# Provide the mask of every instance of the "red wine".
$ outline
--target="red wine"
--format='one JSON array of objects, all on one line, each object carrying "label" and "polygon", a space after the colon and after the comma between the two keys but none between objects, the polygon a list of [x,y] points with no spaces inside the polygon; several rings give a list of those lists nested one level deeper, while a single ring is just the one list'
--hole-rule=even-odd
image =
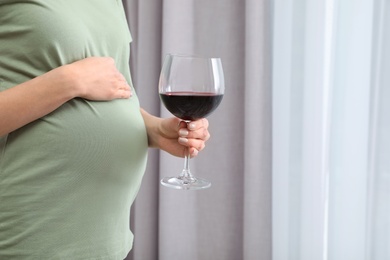
[{"label": "red wine", "polygon": [[160,94],[160,97],[166,108],[175,116],[184,120],[196,120],[205,117],[211,113],[217,108],[221,101],[223,96],[222,94],[218,94],[205,92],[170,92],[168,93]]}]

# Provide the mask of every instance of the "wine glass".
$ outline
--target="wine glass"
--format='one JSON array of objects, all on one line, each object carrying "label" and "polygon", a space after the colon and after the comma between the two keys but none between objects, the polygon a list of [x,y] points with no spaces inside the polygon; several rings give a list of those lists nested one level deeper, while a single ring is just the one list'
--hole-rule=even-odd
[{"label": "wine glass", "polygon": [[[192,55],[169,54],[165,57],[160,76],[159,85],[159,91],[160,99],[170,113],[188,123],[205,117],[214,111],[218,106],[223,98],[224,90],[224,78],[222,64],[220,58],[209,58]],[[195,177],[190,172],[189,162],[190,156],[187,148],[187,152],[184,159],[184,168],[178,177],[166,177],[161,180],[161,184],[168,187],[178,189],[191,190],[204,189],[210,187],[211,183],[207,180]]]}]

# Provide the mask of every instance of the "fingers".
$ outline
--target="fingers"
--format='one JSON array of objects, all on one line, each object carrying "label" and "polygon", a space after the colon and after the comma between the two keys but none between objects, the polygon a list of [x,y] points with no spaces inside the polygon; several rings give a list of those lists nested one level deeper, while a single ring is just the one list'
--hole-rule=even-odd
[{"label": "fingers", "polygon": [[127,99],[131,97],[132,95],[131,87],[126,83],[120,82],[119,81],[116,85],[116,87],[112,89],[112,95],[109,99],[108,97],[109,100],[114,99]]},{"label": "fingers", "polygon": [[119,91],[118,89],[117,96],[118,94],[117,98],[123,99],[127,99],[131,97],[132,95],[132,93],[130,89],[120,89]]},{"label": "fingers", "polygon": [[[183,156],[187,153],[187,149],[189,150],[189,154],[191,158],[195,157],[197,156],[199,151],[203,150],[205,147],[205,145],[204,141],[196,141],[190,140],[186,138],[180,137],[179,139],[179,143],[186,147],[188,147],[183,150]],[[199,144],[196,144],[197,143]]]},{"label": "fingers", "polygon": [[197,130],[191,131],[190,131],[185,128],[181,128],[179,131],[179,136],[183,138],[192,139],[196,139],[204,141],[208,141],[210,138],[210,134],[208,130],[203,128]]},{"label": "fingers", "polygon": [[209,123],[207,119],[205,118],[203,118],[196,121],[193,121],[187,124],[187,128],[190,130],[196,130],[202,128],[203,128],[207,129],[209,125]]},{"label": "fingers", "polygon": [[210,137],[208,130],[209,125],[208,120],[203,118],[199,120],[191,122],[186,125],[179,125],[181,126],[185,126],[179,129],[179,135],[178,142],[183,145],[190,148],[189,150],[191,157],[195,157],[199,151],[202,151],[205,147],[205,143]]},{"label": "fingers", "polygon": [[204,118],[199,120],[190,122],[186,125],[182,125],[178,126],[182,128],[179,129],[179,136],[188,138],[189,139],[200,139],[205,141],[209,140],[210,136],[208,129],[209,124],[207,119]]},{"label": "fingers", "polygon": [[124,76],[118,71],[117,73],[116,82],[116,89],[117,87],[116,93],[116,97],[124,99],[129,98],[132,96],[132,93],[130,85],[127,82]]},{"label": "fingers", "polygon": [[187,147],[193,148],[197,150],[198,151],[202,151],[205,147],[205,141],[200,139],[188,139],[183,137],[179,137],[178,142],[183,145]]},{"label": "fingers", "polygon": [[123,74],[118,70],[115,64],[115,60],[114,59],[110,57],[106,57],[105,59],[107,60],[108,65],[112,70],[113,75],[112,80],[113,80],[112,85],[115,92],[114,94],[115,98],[122,98],[124,99],[129,98],[133,95],[132,94],[131,88]]},{"label": "fingers", "polygon": [[118,98],[124,98],[122,99],[130,98],[132,95],[131,87],[126,83],[128,82],[123,83],[122,81],[121,87],[120,85],[117,91]]},{"label": "fingers", "polygon": [[191,153],[189,153],[191,158],[196,157],[198,154],[198,150],[194,148],[190,148],[189,152]]},{"label": "fingers", "polygon": [[174,117],[162,119],[158,119],[158,132],[161,138],[160,139],[156,146],[176,156],[184,157],[189,151],[190,157],[194,157],[198,155],[198,152],[202,151],[205,147],[206,142],[210,137],[208,130],[209,125],[207,119],[203,119],[192,121],[188,124],[184,121],[178,118]]}]

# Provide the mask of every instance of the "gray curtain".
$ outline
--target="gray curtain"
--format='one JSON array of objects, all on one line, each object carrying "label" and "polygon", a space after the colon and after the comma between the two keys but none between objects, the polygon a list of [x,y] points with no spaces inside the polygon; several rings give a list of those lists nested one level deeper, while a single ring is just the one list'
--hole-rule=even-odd
[{"label": "gray curtain", "polygon": [[151,149],[147,168],[140,191],[132,210],[131,226],[135,236],[134,247],[127,259],[144,260],[160,259],[165,260],[180,259],[193,260],[197,259],[232,260],[271,259],[272,248],[271,243],[271,167],[272,153],[271,138],[271,1],[262,0],[129,0],[124,2],[133,39],[132,45],[131,67],[133,80],[143,108],[155,115],[165,117],[171,116],[160,104],[157,88],[162,59],[166,53],[193,53],[210,56],[221,57],[225,72],[226,92],[221,105],[209,118],[211,137],[205,150],[195,159],[190,162],[193,174],[212,180],[212,188],[200,191],[180,191],[159,186],[160,177],[176,175],[181,171],[183,164],[182,158],[176,158],[166,153]]}]

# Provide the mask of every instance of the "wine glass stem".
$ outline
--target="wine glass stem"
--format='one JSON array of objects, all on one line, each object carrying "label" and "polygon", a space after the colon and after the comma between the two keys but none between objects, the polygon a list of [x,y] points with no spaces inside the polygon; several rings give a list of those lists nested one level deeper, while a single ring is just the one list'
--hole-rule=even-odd
[{"label": "wine glass stem", "polygon": [[190,171],[189,160],[190,160],[189,149],[190,148],[187,148],[184,160],[184,168],[180,176],[181,178],[186,180],[189,181],[193,181],[194,179]]}]

